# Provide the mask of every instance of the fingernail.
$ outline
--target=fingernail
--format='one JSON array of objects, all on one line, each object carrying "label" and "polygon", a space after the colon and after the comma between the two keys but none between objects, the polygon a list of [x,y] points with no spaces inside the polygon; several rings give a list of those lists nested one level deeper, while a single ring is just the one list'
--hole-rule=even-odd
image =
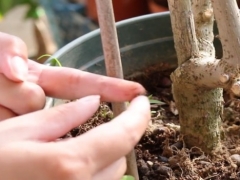
[{"label": "fingernail", "polygon": [[89,102],[98,101],[99,103],[100,99],[100,96],[98,95],[93,95],[85,97],[84,97],[80,99],[78,99],[78,101],[85,102]]},{"label": "fingernail", "polygon": [[21,57],[17,56],[16,56],[12,58],[10,62],[10,68],[12,72],[12,75],[17,79],[23,81],[25,81],[27,76],[28,71],[28,67],[27,62],[22,59]]}]

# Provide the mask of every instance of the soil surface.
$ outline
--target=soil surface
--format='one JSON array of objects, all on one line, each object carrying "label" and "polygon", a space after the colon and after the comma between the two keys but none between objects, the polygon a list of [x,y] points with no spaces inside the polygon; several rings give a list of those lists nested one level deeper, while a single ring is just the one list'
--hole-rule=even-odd
[{"label": "soil surface", "polygon": [[[151,104],[152,116],[152,120],[148,128],[140,141],[135,148],[137,158],[137,162],[140,180],[209,180],[219,180],[240,179],[239,169],[240,165],[240,116],[239,112],[240,108],[240,100],[231,96],[225,92],[224,95],[225,103],[224,112],[224,116],[222,124],[225,134],[225,139],[222,140],[223,146],[223,153],[213,157],[208,156],[197,147],[189,148],[185,147],[184,143],[180,134],[180,129],[178,117],[178,112],[171,93],[171,81],[169,76],[173,69],[169,69],[167,65],[160,64],[161,67],[157,66],[151,67],[143,72],[141,76],[134,77],[129,77],[128,79],[140,82],[147,90],[152,99],[161,101],[161,104]],[[86,124],[74,129],[65,136],[70,137],[74,137],[79,135],[100,124],[105,123],[111,120],[113,116],[111,109],[107,103],[102,103],[98,111]],[[158,72],[160,68],[162,72]]]}]

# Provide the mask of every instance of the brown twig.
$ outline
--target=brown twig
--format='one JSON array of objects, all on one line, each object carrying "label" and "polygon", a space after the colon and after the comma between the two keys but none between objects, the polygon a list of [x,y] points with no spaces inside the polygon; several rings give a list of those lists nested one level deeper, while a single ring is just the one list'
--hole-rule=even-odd
[{"label": "brown twig", "polygon": [[[118,40],[117,33],[115,25],[115,21],[114,16],[112,2],[111,0],[96,0],[97,9],[100,28],[101,32],[101,36],[105,61],[106,71],[108,76],[113,77],[119,78],[123,78],[123,74],[121,61]],[[136,159],[134,150],[132,150],[127,156],[127,170],[126,174],[133,176],[136,180],[140,179],[139,178],[137,168]],[[118,115],[126,109],[126,104],[124,103],[112,103],[113,111],[114,115],[116,116]]]}]

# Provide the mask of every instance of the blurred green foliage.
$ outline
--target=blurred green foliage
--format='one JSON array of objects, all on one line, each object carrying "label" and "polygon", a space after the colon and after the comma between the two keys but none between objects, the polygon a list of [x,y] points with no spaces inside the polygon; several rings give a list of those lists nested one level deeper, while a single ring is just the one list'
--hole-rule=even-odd
[{"label": "blurred green foliage", "polygon": [[0,0],[0,19],[3,18],[5,14],[15,7],[21,5],[27,5],[29,8],[25,16],[25,18],[31,18],[35,19],[39,18],[42,14],[43,13],[44,13],[42,9],[39,5],[38,0]]},{"label": "blurred green foliage", "polygon": [[135,180],[134,177],[128,175],[124,175],[126,176],[123,176],[121,180]]}]

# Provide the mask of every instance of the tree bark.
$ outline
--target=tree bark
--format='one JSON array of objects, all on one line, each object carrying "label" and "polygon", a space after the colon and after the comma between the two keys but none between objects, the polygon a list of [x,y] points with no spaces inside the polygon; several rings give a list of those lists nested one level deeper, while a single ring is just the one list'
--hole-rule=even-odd
[{"label": "tree bark", "polygon": [[186,146],[191,147],[195,146],[200,147],[205,153],[213,153],[221,150],[220,133],[221,135],[221,118],[223,106],[223,100],[222,96],[223,90],[220,88],[222,83],[219,78],[220,78],[222,70],[218,63],[219,61],[215,59],[215,52],[213,44],[213,12],[210,0],[193,0],[192,2],[189,0],[168,0],[171,14],[171,19],[174,36],[175,47],[177,54],[179,67],[172,73],[171,78],[173,82],[172,91],[179,113],[181,132],[183,135]]},{"label": "tree bark", "polygon": [[[240,37],[240,15],[236,0],[168,0],[171,14],[171,19],[174,36],[175,47],[178,59],[178,68],[172,73],[171,78],[173,82],[173,94],[179,113],[181,132],[188,147],[199,146],[205,153],[213,153],[221,150],[220,133],[221,135],[221,121],[223,106],[223,100],[222,93],[224,88],[235,95],[240,96]],[[215,52],[213,44],[213,15],[214,13],[218,26],[219,34],[223,49],[223,56],[221,60],[215,59]]]},{"label": "tree bark", "polygon": [[224,71],[222,74],[226,77],[227,77],[226,80],[225,84],[226,88],[230,90],[234,95],[239,96],[240,96],[240,15],[238,7],[236,0],[212,0],[212,2],[214,9],[214,13],[217,23],[219,31],[219,35],[223,49],[223,55],[222,59],[219,64]]},{"label": "tree bark", "polygon": [[[240,32],[240,15],[236,0],[212,0],[212,2],[214,10],[215,19],[216,19],[220,37],[221,43],[223,47],[223,56],[222,60],[230,65],[227,66],[235,67],[240,65],[240,36],[239,38]],[[232,74],[232,69],[228,69],[229,70]]]}]

